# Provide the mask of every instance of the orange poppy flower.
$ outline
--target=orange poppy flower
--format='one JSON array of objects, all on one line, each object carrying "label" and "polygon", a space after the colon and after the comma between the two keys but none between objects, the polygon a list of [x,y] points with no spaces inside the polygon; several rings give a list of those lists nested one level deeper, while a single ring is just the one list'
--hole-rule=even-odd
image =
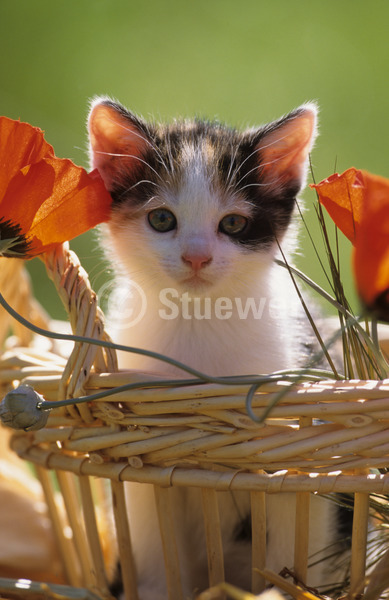
[{"label": "orange poppy flower", "polygon": [[310,185],[317,191],[319,200],[324,206],[337,226],[348,238],[354,246],[353,257],[353,265],[357,290],[364,304],[381,320],[389,321],[389,179],[374,175],[366,171],[351,168],[340,175],[336,174],[315,185]]},{"label": "orange poppy flower", "polygon": [[98,172],[88,173],[68,159],[57,158],[51,145],[46,142],[41,130],[30,125],[0,116],[0,256],[28,258],[38,255],[65,241],[70,240],[109,218],[110,208],[112,200]]}]

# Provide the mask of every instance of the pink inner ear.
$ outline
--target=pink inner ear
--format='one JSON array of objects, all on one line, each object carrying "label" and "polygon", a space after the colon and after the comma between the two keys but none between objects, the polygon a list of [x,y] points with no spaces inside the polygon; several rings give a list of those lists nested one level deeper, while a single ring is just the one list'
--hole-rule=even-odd
[{"label": "pink inner ear", "polygon": [[263,170],[262,172],[265,177],[285,181],[295,179],[302,180],[305,172],[307,158],[314,141],[316,130],[316,113],[312,108],[305,109],[282,124],[275,130],[266,135],[261,141],[258,146]]},{"label": "pink inner ear", "polygon": [[118,116],[113,109],[103,105],[97,105],[91,111],[89,119],[89,129],[91,145],[94,152],[115,152],[121,135],[123,135],[123,127],[119,122]]},{"label": "pink inner ear", "polygon": [[90,138],[93,151],[98,152],[128,152],[130,148],[135,154],[139,155],[143,151],[147,144],[147,142],[142,136],[135,125],[128,120],[112,107],[102,104],[98,104],[92,110],[89,117],[89,126]]},{"label": "pink inner ear", "polygon": [[116,172],[122,169],[123,166],[131,168],[131,165],[140,157],[147,147],[147,141],[133,124],[112,107],[102,103],[93,107],[89,117],[89,131],[92,154],[92,163],[93,167],[98,169],[108,189],[110,189],[110,184],[115,177]]}]

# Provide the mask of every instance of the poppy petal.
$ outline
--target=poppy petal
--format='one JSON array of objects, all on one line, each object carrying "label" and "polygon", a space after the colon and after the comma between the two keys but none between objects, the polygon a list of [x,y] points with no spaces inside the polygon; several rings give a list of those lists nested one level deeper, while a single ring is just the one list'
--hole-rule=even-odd
[{"label": "poppy petal", "polygon": [[35,164],[26,166],[18,172],[11,180],[3,196],[0,206],[1,214],[2,218],[18,225],[23,233],[27,233],[35,217],[36,213],[42,204],[48,200],[52,195],[55,183],[55,173],[51,165],[47,163],[45,159],[43,159]]},{"label": "poppy petal", "polygon": [[45,141],[43,131],[26,123],[10,119],[6,117],[0,117],[0,203],[10,180],[16,175],[18,171],[27,165],[36,163],[43,158],[54,156],[54,151],[52,146]]},{"label": "poppy petal", "polygon": [[358,231],[353,258],[353,263],[357,289],[360,296],[365,305],[376,314],[378,318],[389,321],[389,180],[363,171],[364,193],[364,206],[362,218],[362,224]]},{"label": "poppy petal", "polygon": [[70,160],[63,159],[60,163],[51,159],[45,159],[46,163],[51,163],[56,173],[55,185],[52,196],[38,209],[29,232],[33,248],[37,238],[42,245],[43,251],[59,243],[70,240],[109,219],[112,200],[98,172],[94,171],[89,174],[83,169],[74,165]]},{"label": "poppy petal", "polygon": [[325,207],[330,216],[337,226],[353,244],[355,241],[356,233],[360,225],[363,203],[364,194],[363,183],[363,172],[352,167],[340,175],[336,173],[318,184],[310,184],[317,191],[320,203]]},{"label": "poppy petal", "polygon": [[109,218],[112,199],[107,191],[101,178],[96,171],[89,174],[82,168],[75,165],[69,159],[44,158],[37,163],[21,169],[9,184],[1,204],[2,219],[18,224],[30,246],[27,256],[35,256],[64,241],[70,240]]},{"label": "poppy petal", "polygon": [[366,171],[352,168],[340,175],[336,174],[316,185],[310,186],[316,189],[320,201],[325,207],[335,223],[354,245],[353,260],[353,267],[357,290],[360,297],[365,306],[381,320],[389,321],[389,179],[374,175]]}]

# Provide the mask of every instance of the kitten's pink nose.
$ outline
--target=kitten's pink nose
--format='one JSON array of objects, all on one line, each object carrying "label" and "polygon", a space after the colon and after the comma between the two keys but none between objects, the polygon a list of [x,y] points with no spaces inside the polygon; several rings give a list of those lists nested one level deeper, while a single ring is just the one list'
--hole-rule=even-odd
[{"label": "kitten's pink nose", "polygon": [[183,262],[189,266],[196,272],[200,270],[206,266],[211,263],[212,259],[209,255],[205,255],[201,254],[201,255],[194,254],[192,255],[182,255],[181,257]]}]

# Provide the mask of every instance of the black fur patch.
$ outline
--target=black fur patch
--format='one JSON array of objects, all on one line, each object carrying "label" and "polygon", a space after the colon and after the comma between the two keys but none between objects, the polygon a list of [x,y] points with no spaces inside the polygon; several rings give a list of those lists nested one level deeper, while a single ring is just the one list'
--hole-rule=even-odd
[{"label": "black fur patch", "polygon": [[123,595],[124,589],[122,580],[121,567],[119,561],[116,565],[116,567],[113,579],[109,586],[109,590],[111,594],[114,598],[119,598]]},{"label": "black fur patch", "polygon": [[342,545],[348,548],[351,544],[353,520],[354,496],[350,494],[337,494],[340,503],[337,508],[337,524],[338,538]]},{"label": "black fur patch", "polygon": [[244,541],[251,542],[252,540],[251,514],[249,514],[236,526],[233,537],[234,541]]}]

